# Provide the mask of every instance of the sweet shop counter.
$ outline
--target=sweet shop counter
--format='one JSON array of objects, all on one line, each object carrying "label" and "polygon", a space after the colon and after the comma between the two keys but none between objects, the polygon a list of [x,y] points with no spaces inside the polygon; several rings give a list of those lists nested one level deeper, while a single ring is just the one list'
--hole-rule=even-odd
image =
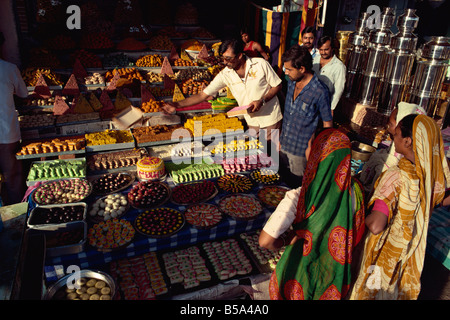
[{"label": "sweet shop counter", "polygon": [[[278,180],[278,185],[266,185],[257,181],[254,174],[232,174],[218,178],[183,184],[174,184],[170,177],[164,182],[148,182],[163,186],[160,191],[161,197],[149,208],[141,208],[139,203],[131,201],[119,212],[118,218],[105,221],[92,213],[94,208],[106,210],[107,203],[115,198],[118,206],[126,199],[130,200],[129,194],[139,193],[136,188],[143,182],[129,183],[113,194],[106,195],[93,191],[81,202],[86,204],[83,222],[67,222],[59,239],[78,228],[83,241],[75,244],[48,250],[44,262],[46,285],[50,285],[64,275],[65,271],[75,266],[83,270],[101,270],[109,274],[115,279],[120,290],[119,299],[134,299],[137,293],[128,290],[122,280],[125,266],[132,268],[128,272],[142,273],[135,268],[147,268],[145,274],[156,277],[156,285],[145,296],[143,283],[138,299],[153,298],[165,299],[214,286],[224,281],[269,272],[270,268],[268,260],[260,261],[268,256],[258,251],[256,232],[261,229],[274,210],[274,201],[280,201],[287,188]],[[180,190],[188,185],[193,186],[194,193],[211,189],[209,196],[198,202],[193,193],[188,200],[185,193]],[[36,215],[36,208],[53,207],[49,205],[36,206],[35,199],[36,188],[29,196],[29,206],[30,218]],[[181,269],[185,264],[188,269],[197,270],[197,275],[186,274],[186,270],[172,270],[177,263]],[[108,241],[113,241],[120,231],[122,240],[117,246],[108,246]],[[54,231],[47,228],[34,225],[29,231],[33,232]],[[230,270],[222,265],[227,265],[237,262],[239,267]],[[165,227],[157,229],[153,228],[158,221],[164,221]],[[222,255],[231,248],[226,256],[230,258],[230,262],[223,262]],[[157,276],[152,268],[159,267],[161,275]],[[108,229],[114,229],[116,233],[108,235]],[[234,189],[239,183],[244,189]],[[104,243],[99,243],[100,238],[106,239]],[[249,183],[242,182],[247,178]],[[204,261],[204,267],[199,266]],[[205,209],[208,214],[204,217]],[[66,208],[70,215],[70,208]],[[36,222],[30,222],[29,226]]]}]

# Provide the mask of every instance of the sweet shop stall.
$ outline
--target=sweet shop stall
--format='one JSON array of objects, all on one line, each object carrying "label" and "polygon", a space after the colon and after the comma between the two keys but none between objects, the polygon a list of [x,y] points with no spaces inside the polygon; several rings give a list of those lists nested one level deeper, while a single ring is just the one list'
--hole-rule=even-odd
[{"label": "sweet shop stall", "polygon": [[[238,105],[228,89],[213,100],[166,115],[160,110],[164,101],[177,101],[195,93],[209,83],[222,68],[217,57],[217,48],[221,41],[204,27],[199,25],[195,8],[189,4],[178,7],[183,14],[174,13],[174,25],[123,29],[118,21],[126,15],[117,14],[111,24],[99,19],[100,12],[93,2],[86,2],[80,8],[100,25],[77,38],[63,33],[31,49],[22,74],[30,93],[18,108],[22,139],[21,149],[16,156],[27,167],[26,178],[27,190],[25,202],[1,209],[5,230],[14,230],[23,240],[11,247],[11,280],[3,294],[6,299],[159,300],[199,298],[212,299],[231,291],[245,279],[270,274],[281,254],[258,247],[258,232],[288,189],[273,168],[274,162],[265,150],[264,142],[248,135],[239,111],[231,112]],[[38,14],[39,28],[47,27],[42,19],[49,19],[57,11],[53,2],[37,1],[39,5],[51,5]],[[117,1],[117,7],[135,10],[136,1]],[[68,286],[68,279],[78,271],[77,289]]]}]

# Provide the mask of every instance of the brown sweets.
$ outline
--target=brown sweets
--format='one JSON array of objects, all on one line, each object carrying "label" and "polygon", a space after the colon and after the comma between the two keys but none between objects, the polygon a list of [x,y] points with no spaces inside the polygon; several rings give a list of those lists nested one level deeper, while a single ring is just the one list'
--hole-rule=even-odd
[{"label": "brown sweets", "polygon": [[179,128],[183,128],[183,125],[155,125],[157,126],[152,126],[136,128],[133,129],[133,134],[137,142],[140,143],[158,141],[164,141],[171,140],[172,134],[175,130]]},{"label": "brown sweets", "polygon": [[35,142],[29,143],[23,146],[17,155],[27,155],[34,154],[49,153],[67,151],[80,150],[85,147],[85,142],[84,138],[73,138],[61,140],[57,138],[50,141],[39,142]]},{"label": "brown sweets", "polygon": [[137,161],[141,158],[143,154],[141,150],[134,149],[132,150],[126,150],[109,153],[100,154],[96,154],[89,157],[87,161],[87,166],[90,170],[95,171],[107,170],[136,165]]}]

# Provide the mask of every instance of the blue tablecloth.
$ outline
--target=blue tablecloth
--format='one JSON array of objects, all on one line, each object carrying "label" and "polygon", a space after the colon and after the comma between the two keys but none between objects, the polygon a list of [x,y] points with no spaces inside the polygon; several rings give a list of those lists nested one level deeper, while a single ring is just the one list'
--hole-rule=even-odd
[{"label": "blue tablecloth", "polygon": [[[175,234],[169,237],[161,239],[157,239],[145,236],[137,232],[133,242],[125,248],[110,252],[101,252],[86,244],[84,251],[77,254],[62,255],[57,257],[47,257],[45,263],[45,268],[48,277],[54,276],[55,268],[66,270],[68,266],[73,265],[77,266],[82,269],[102,269],[107,264],[113,261],[129,257],[138,256],[150,251],[155,251],[191,245],[223,238],[232,237],[244,233],[261,229],[274,210],[264,206],[263,212],[253,219],[247,221],[234,219],[224,214],[222,221],[217,226],[210,229],[198,229],[186,223],[182,229]],[[143,210],[131,208],[123,218],[133,223],[136,218]],[[187,206],[176,205],[169,201],[162,207],[169,207],[183,212]],[[207,203],[217,204],[226,193],[219,192],[219,194]],[[252,194],[255,195],[259,189],[264,187],[259,185],[252,190]],[[126,194],[129,189],[121,193]]]},{"label": "blue tablecloth", "polygon": [[427,252],[444,265],[448,269],[450,270],[450,207],[440,207],[434,210],[430,218],[427,242]]}]

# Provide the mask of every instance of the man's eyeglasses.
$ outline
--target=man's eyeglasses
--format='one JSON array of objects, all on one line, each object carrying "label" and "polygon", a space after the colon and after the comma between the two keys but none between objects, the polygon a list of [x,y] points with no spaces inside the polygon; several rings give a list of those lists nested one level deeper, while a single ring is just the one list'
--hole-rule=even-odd
[{"label": "man's eyeglasses", "polygon": [[236,56],[232,57],[226,56],[221,56],[221,59],[228,62],[233,60],[237,57]]}]

